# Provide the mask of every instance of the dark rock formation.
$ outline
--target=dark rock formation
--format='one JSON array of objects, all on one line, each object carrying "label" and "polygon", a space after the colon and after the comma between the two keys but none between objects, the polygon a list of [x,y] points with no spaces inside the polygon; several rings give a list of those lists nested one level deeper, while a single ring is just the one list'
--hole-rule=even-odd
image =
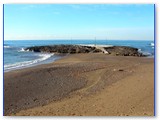
[{"label": "dark rock formation", "polygon": [[84,53],[95,52],[93,51],[97,52],[97,49],[94,47],[87,46],[73,45],[54,45],[52,46],[41,46],[29,47],[24,50],[27,50],[37,52],[41,52],[56,53],[68,53],[72,54],[77,53]]},{"label": "dark rock formation", "polygon": [[[102,52],[102,50],[98,49],[95,47],[88,46],[74,45],[54,45],[50,46],[39,46],[29,47],[24,50],[27,50],[35,52],[39,52],[56,53],[68,53],[72,54],[81,53],[95,53]],[[145,56],[141,53],[139,53],[137,48],[130,47],[124,46],[114,46],[112,47],[104,47],[104,48],[110,55],[121,56],[136,56],[140,57]]]},{"label": "dark rock formation", "polygon": [[109,54],[119,56],[137,56],[139,57],[146,56],[141,53],[137,51],[139,50],[136,48],[125,46],[114,46],[112,47],[104,47],[104,48]]}]

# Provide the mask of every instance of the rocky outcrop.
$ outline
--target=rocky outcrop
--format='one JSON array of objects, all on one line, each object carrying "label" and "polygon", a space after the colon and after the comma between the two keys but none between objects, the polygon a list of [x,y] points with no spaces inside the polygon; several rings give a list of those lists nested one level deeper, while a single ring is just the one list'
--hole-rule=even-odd
[{"label": "rocky outcrop", "polygon": [[137,56],[139,57],[146,56],[141,53],[137,51],[139,50],[136,48],[125,46],[114,46],[112,47],[106,47],[104,48],[109,54],[117,56]]},{"label": "rocky outcrop", "polygon": [[[100,49],[99,48],[99,47],[88,46],[76,45],[53,45],[51,46],[39,46],[29,47],[24,50],[28,50],[27,51],[39,52],[56,53],[67,53],[71,54],[82,53],[96,53],[101,52],[105,53]],[[103,49],[107,51],[108,54],[118,56],[139,56],[137,57],[145,56],[141,53],[139,53],[137,48],[130,47],[126,46],[114,46],[110,47],[103,47]]]},{"label": "rocky outcrop", "polygon": [[68,53],[72,54],[77,53],[85,53],[94,52],[92,53],[97,52],[101,52],[101,50],[97,49],[96,48],[96,47],[85,46],[75,45],[55,45],[51,46],[39,46],[29,47],[24,50],[27,50],[37,52],[41,52],[56,53]]}]

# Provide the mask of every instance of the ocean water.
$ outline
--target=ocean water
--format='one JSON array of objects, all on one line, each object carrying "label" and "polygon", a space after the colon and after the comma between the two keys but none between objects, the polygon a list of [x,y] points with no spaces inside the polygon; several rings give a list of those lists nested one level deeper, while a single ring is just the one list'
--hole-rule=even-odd
[{"label": "ocean water", "polygon": [[125,46],[129,46],[134,47],[140,49],[138,50],[144,54],[154,57],[154,41],[148,40],[149,41],[130,40],[89,40],[10,40],[6,41],[5,39],[4,44],[4,71],[8,71],[22,68],[35,65],[48,63],[52,61],[54,61],[60,58],[61,57],[53,54],[43,53],[37,53],[26,51],[24,51],[24,48],[32,46],[52,45],[67,44],[77,44],[91,45],[95,44],[100,45],[112,45]]}]

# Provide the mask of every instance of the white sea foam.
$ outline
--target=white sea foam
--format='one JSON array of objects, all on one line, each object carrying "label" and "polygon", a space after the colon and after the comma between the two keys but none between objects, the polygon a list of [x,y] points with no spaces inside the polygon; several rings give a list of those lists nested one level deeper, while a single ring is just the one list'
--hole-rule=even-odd
[{"label": "white sea foam", "polygon": [[148,52],[143,52],[142,51],[143,55],[151,56],[152,54]]},{"label": "white sea foam", "polygon": [[4,46],[4,48],[10,48],[10,46]]},{"label": "white sea foam", "polygon": [[140,49],[138,49],[138,52],[142,53],[144,55],[151,56],[152,54],[148,52],[143,51]]},{"label": "white sea foam", "polygon": [[152,46],[154,46],[154,43],[149,44]]},{"label": "white sea foam", "polygon": [[7,71],[20,68],[29,66],[43,61],[49,58],[55,54],[40,54],[40,56],[39,54],[40,58],[33,60],[21,62],[16,63],[12,64],[4,65],[4,70]]},{"label": "white sea foam", "polygon": [[138,52],[142,52],[142,50],[140,49],[138,49]]},{"label": "white sea foam", "polygon": [[25,50],[24,48],[20,48],[22,49],[17,52],[28,52],[29,50],[30,49]]}]

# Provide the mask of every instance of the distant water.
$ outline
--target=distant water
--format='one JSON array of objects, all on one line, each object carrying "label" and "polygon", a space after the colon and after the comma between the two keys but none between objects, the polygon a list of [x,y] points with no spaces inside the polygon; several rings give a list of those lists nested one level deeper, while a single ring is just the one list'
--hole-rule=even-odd
[{"label": "distant water", "polygon": [[66,44],[81,44],[88,45],[92,44],[103,45],[112,45],[125,46],[129,46],[134,47],[140,49],[138,50],[144,54],[154,57],[154,41],[143,41],[127,40],[129,41],[123,40],[82,40],[22,40],[24,41],[16,40],[11,40],[9,41],[4,41],[4,70],[7,71],[18,69],[34,65],[48,63],[55,60],[60,58],[60,57],[53,54],[41,53],[37,53],[26,51],[24,51],[24,48],[31,46],[53,45]]}]

